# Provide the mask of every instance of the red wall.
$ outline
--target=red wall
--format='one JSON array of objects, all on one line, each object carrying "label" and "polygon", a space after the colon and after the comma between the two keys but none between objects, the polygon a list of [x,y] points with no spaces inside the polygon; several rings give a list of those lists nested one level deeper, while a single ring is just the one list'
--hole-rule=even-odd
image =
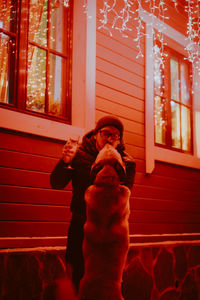
[{"label": "red wall", "polygon": [[[145,122],[144,118],[145,96],[145,71],[144,58],[136,58],[138,52],[137,45],[133,40],[136,36],[136,24],[128,39],[122,37],[120,33],[116,31],[112,38],[106,30],[97,30],[96,84],[96,120],[107,114],[114,114],[123,121],[125,128],[124,138],[126,143],[127,150],[134,158],[137,164],[135,182],[130,201],[131,205],[130,228],[130,233],[141,234],[194,233],[200,233],[200,171],[192,169],[157,162],[153,174],[146,176],[145,171]],[[70,218],[69,206],[71,197],[71,185],[61,192],[51,189],[49,182],[50,173],[60,157],[63,144],[60,140],[47,139],[36,136],[1,129],[0,134],[0,225],[0,237],[42,237],[41,241],[34,239],[32,243],[22,239],[21,245],[64,245]],[[176,14],[176,18],[171,18],[172,25],[184,32],[183,16]],[[98,14],[97,27],[99,26],[99,9],[102,5],[102,1],[98,0],[97,10]],[[9,243],[0,239],[0,245]],[[170,7],[171,14],[174,14],[174,9]],[[141,46],[144,50],[144,40]],[[13,240],[10,245],[16,245]]]},{"label": "red wall", "polygon": [[[69,207],[71,196],[71,185],[62,191],[56,191],[51,189],[49,181],[51,172],[59,158],[63,144],[58,141],[46,139],[31,135],[14,132],[6,130],[0,130],[0,137],[1,142],[0,157],[0,218],[1,222],[0,231],[0,237],[43,237],[66,236],[70,214]],[[53,242],[46,240],[46,244]]]}]

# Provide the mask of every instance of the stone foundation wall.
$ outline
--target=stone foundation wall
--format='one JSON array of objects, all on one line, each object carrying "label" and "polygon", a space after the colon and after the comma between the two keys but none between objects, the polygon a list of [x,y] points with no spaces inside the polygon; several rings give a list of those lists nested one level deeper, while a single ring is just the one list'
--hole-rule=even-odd
[{"label": "stone foundation wall", "polygon": [[123,284],[124,298],[127,300],[200,300],[200,244],[176,244],[172,245],[168,244],[168,245],[136,247],[131,247],[128,255],[127,264],[124,274],[124,280]]},{"label": "stone foundation wall", "polygon": [[[124,274],[124,279],[122,287],[125,300],[200,300],[200,243],[187,243],[183,244],[174,243],[176,244],[144,245],[135,245],[130,247]],[[0,251],[0,299],[5,300],[56,300],[56,281],[65,273],[65,251],[62,249],[33,249],[30,251]]]}]

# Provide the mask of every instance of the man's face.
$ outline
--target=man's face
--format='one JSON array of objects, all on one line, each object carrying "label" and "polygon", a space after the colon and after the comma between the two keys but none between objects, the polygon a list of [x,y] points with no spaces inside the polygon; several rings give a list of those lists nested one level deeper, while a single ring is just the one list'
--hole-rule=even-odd
[{"label": "man's face", "polygon": [[107,126],[102,128],[96,133],[95,137],[96,141],[96,146],[98,151],[99,151],[104,147],[107,142],[115,148],[120,144],[120,133],[118,129],[113,126]]}]

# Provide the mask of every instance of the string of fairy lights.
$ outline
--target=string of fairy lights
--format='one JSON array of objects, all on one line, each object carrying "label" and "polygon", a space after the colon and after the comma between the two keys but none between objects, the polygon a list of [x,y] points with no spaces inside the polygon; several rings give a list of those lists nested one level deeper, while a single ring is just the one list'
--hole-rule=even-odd
[{"label": "string of fairy lights", "polygon": [[[185,8],[185,12],[186,11],[188,16],[187,31],[187,43],[188,41],[186,48],[188,55],[188,60],[192,63],[193,73],[199,77],[200,77],[200,0],[187,0],[187,4]],[[194,84],[194,85],[198,86],[199,84],[197,80]]]},{"label": "string of fairy lights", "polygon": [[[97,28],[107,30],[112,37],[113,28],[121,33],[123,37],[128,37],[128,32],[133,30],[132,24],[135,28],[135,23],[131,24],[131,21],[137,21],[137,26],[136,28],[137,32],[134,40],[137,44],[138,52],[137,58],[143,56],[142,45],[142,39],[145,34],[142,19],[140,12],[142,8],[142,0],[102,0],[102,8],[100,8],[100,15],[102,16],[100,20],[101,25]],[[187,29],[187,39],[188,43],[186,48],[188,55],[188,59],[192,64],[194,69],[200,73],[200,62],[199,64],[200,56],[200,0],[186,0],[187,5],[185,7],[188,16]],[[152,35],[154,40],[160,40],[161,65],[164,58],[164,47],[165,45],[163,32],[165,20],[169,18],[167,15],[167,8],[166,4],[167,0],[144,0],[149,6],[149,10],[152,17]],[[160,26],[158,31],[154,31],[154,24],[157,18],[164,22]],[[69,7],[70,3],[70,0],[59,0],[65,7]],[[3,0],[1,9],[3,17],[4,13],[3,12],[8,9]],[[86,13],[87,10],[87,0],[83,0],[83,8]],[[177,9],[178,5],[177,0],[169,0],[175,5],[173,6]],[[38,30],[35,34],[35,37],[41,36]],[[0,20],[0,22],[5,22],[5,20]],[[121,4],[121,7],[118,11],[118,6],[120,7]],[[110,17],[112,14],[112,20]],[[8,18],[10,17],[8,13]]]},{"label": "string of fairy lights", "polygon": [[[134,29],[137,22],[136,31],[136,38],[134,39],[138,52],[136,58],[143,57],[144,55],[142,47],[144,36],[151,37],[153,40],[154,75],[154,83],[157,88],[158,93],[155,97],[155,107],[154,114],[157,138],[161,143],[165,143],[163,133],[166,129],[166,122],[165,99],[163,95],[165,88],[164,68],[167,55],[165,51],[166,42],[164,34],[166,21],[169,19],[168,8],[167,4],[171,1],[176,11],[178,11],[178,0],[118,0],[108,1],[109,0],[104,0],[100,12],[101,16],[99,29],[103,29],[109,32],[112,37],[114,29],[122,33],[122,36],[127,38],[129,34],[128,33]],[[187,45],[185,48],[188,54],[186,59],[192,64],[193,72],[191,76],[195,76],[195,80],[192,80],[192,94],[195,88],[199,89],[199,80],[196,79],[200,77],[200,0],[186,0],[185,10],[187,13],[188,18],[187,27]],[[150,12],[151,22],[147,25],[151,28],[150,33],[146,34],[144,29],[141,10],[143,10],[142,3],[148,4],[148,11]],[[112,19],[109,16],[114,15]]]},{"label": "string of fairy lights", "polygon": [[[115,0],[111,1],[107,0],[103,0],[102,8],[100,8],[100,12],[101,16],[99,29],[105,29],[112,37],[113,33],[113,29],[120,31],[123,37],[128,37],[128,32],[133,30],[135,27],[135,20],[138,24],[136,28],[137,31],[135,40],[137,43],[138,53],[137,58],[144,56],[142,49],[142,40],[145,34],[142,19],[140,12],[142,7],[142,0]],[[200,0],[186,0],[187,5],[185,7],[188,16],[187,29],[187,39],[188,43],[186,48],[188,55],[187,59],[192,63],[193,68],[200,76]],[[159,57],[160,65],[163,66],[165,57],[164,48],[166,44],[164,38],[165,21],[170,18],[167,14],[168,11],[167,4],[169,0],[145,0],[143,1],[149,5],[149,9],[152,21],[150,25],[152,29],[152,35],[154,43],[158,40],[159,42]],[[157,19],[161,20],[158,31],[156,30],[154,25],[157,21]],[[177,0],[170,0],[173,4],[176,10],[178,10],[178,4]],[[111,14],[115,17],[110,18]],[[133,19],[134,23],[130,24]]]},{"label": "string of fairy lights", "polygon": [[[128,38],[131,36],[130,32],[136,29],[136,36],[131,38],[136,44],[138,51],[137,58],[145,56],[142,49],[143,39],[146,34],[144,29],[141,11],[143,9],[142,5],[145,3],[148,7],[151,17],[151,34],[153,38],[154,46],[158,40],[160,45],[154,48],[154,56],[156,56],[157,63],[163,68],[166,55],[164,49],[166,44],[164,37],[165,22],[169,18],[167,4],[171,1],[176,9],[178,9],[178,0],[102,0],[102,4],[100,10],[100,24],[98,29],[104,29],[112,36],[114,30],[117,30],[123,37]],[[188,16],[187,29],[187,43],[186,50],[188,54],[187,59],[192,63],[193,73],[200,75],[200,0],[186,0],[185,10]],[[35,41],[45,46],[46,42],[46,28],[36,26],[37,22],[29,22],[34,27],[29,30]],[[2,0],[0,9],[2,13],[0,13],[0,27],[4,28],[4,24],[9,24],[10,20],[10,14],[6,13],[7,10],[12,11],[12,1],[8,1]],[[56,1],[51,1],[57,5],[62,5],[67,8],[70,4],[70,0],[54,0]],[[2,52],[6,47],[10,40],[4,38],[2,33],[0,51]],[[47,11],[43,10],[42,16],[44,25],[47,21]],[[87,8],[88,0],[83,0],[83,11],[87,14]],[[158,19],[163,22],[160,22],[157,30],[154,29]],[[1,73],[5,68],[5,63],[1,63]],[[30,2],[40,4],[40,0],[33,0]],[[30,55],[28,64],[31,64],[32,57]],[[37,13],[35,10],[33,18],[37,17]],[[7,55],[2,59],[7,61]],[[42,80],[42,86],[44,85],[43,78]],[[38,70],[40,70],[40,66],[38,66]]]}]

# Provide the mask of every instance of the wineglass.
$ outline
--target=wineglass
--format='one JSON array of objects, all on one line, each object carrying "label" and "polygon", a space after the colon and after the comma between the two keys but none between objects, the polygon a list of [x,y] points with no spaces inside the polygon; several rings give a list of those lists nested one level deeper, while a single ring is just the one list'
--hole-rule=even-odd
[{"label": "wineglass", "polygon": [[79,135],[77,139],[73,138],[69,138],[66,143],[64,147],[63,154],[64,157],[65,155],[67,159],[68,157],[68,161],[69,165],[66,167],[64,168],[72,169],[71,165],[70,164],[70,163],[74,157],[77,151],[79,144],[80,137]]}]

